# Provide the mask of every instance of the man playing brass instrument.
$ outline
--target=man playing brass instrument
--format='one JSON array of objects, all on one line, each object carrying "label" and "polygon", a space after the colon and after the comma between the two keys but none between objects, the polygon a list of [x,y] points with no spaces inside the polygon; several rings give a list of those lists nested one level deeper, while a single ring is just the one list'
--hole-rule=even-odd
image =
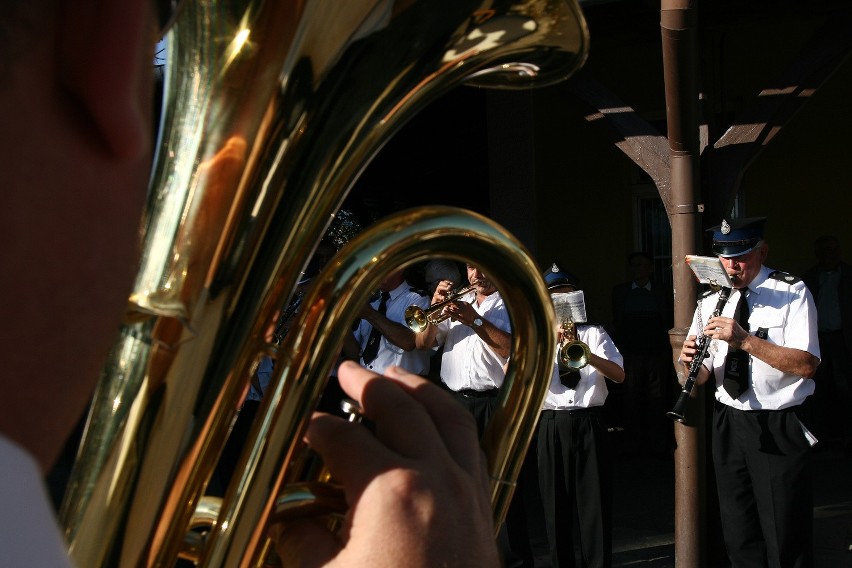
[{"label": "man playing brass instrument", "polygon": [[[430,323],[417,337],[417,347],[423,349],[435,349],[443,347],[439,379],[461,405],[473,415],[481,435],[493,413],[499,390],[505,377],[505,369],[511,349],[511,328],[508,311],[500,294],[492,281],[475,264],[467,263],[467,280],[476,289],[454,300],[448,301],[453,295],[454,283],[448,280],[439,282],[432,297],[432,305],[447,303],[433,318],[438,324]],[[530,559],[529,538],[524,527],[524,513],[521,503],[524,490],[524,471],[518,478],[518,488],[507,515],[505,532],[501,534],[501,546],[508,567],[522,558]]]},{"label": "man playing brass instrument", "polygon": [[[608,393],[606,379],[619,383],[625,379],[622,356],[603,327],[577,322],[575,326],[576,339],[588,346],[588,364],[567,374],[561,367],[558,351],[548,394],[545,399],[537,432],[538,472],[552,567],[587,566],[610,566],[612,562],[611,470],[606,428],[602,410]],[[561,296],[578,290],[578,280],[554,264],[543,275],[556,307]],[[583,561],[578,564],[574,558],[574,519],[579,521],[579,545]],[[562,343],[565,325],[560,322],[555,341]]]},{"label": "man playing brass instrument", "polygon": [[[511,346],[511,330],[508,312],[500,294],[490,279],[476,266],[467,263],[467,278],[476,289],[456,300],[448,302],[436,317],[450,316],[436,325],[430,323],[423,332],[417,335],[416,341],[418,349],[433,349],[443,345],[444,349],[441,366],[441,381],[460,403],[473,413],[480,429],[484,429],[491,414],[496,396],[505,375],[503,368],[509,357]],[[441,281],[436,287],[432,300],[432,305],[445,302],[453,291],[453,282]]]},{"label": "man playing brass instrument", "polygon": [[[0,557],[4,566],[71,566],[42,482],[90,399],[106,355],[115,336],[135,272],[140,218],[151,166],[154,43],[162,36],[150,0],[4,0],[0,7],[0,119],[4,132],[0,145],[0,161],[6,202],[0,223],[4,231],[4,335],[0,389]],[[339,566],[494,566],[498,565],[485,464],[473,419],[443,391],[421,378],[394,367],[387,370],[387,381],[353,363],[344,363],[339,372],[341,385],[377,426],[378,436],[339,417],[316,414],[306,436],[345,491],[350,510],[343,535],[333,535],[311,518],[278,532],[277,549],[285,563],[294,558],[311,567],[333,561]]]}]

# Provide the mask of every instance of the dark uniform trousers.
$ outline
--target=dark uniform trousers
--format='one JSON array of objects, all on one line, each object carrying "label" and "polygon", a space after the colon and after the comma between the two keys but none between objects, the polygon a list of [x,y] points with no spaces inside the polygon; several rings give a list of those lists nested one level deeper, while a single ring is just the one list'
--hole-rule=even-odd
[{"label": "dark uniform trousers", "polygon": [[[609,568],[612,564],[612,513],[611,490],[612,478],[611,461],[601,406],[588,409],[566,410],[543,410],[538,427],[538,466],[547,535],[553,567],[572,567],[576,565],[574,540],[575,532],[580,535],[581,567]],[[575,508],[578,525],[574,530]]]},{"label": "dark uniform trousers", "polygon": [[[547,553],[541,510],[540,496],[537,483],[535,455],[535,441],[532,441],[518,477],[516,489],[506,515],[506,520],[498,535],[498,544],[505,568],[530,568],[547,565],[542,563]],[[459,403],[463,406],[474,416],[480,437],[493,414],[499,390],[493,389],[486,391],[449,391]]]},{"label": "dark uniform trousers", "polygon": [[715,402],[713,417],[712,450],[725,544],[733,567],[813,567],[812,539],[813,523],[812,480],[808,457],[810,448],[795,409],[743,411]]}]

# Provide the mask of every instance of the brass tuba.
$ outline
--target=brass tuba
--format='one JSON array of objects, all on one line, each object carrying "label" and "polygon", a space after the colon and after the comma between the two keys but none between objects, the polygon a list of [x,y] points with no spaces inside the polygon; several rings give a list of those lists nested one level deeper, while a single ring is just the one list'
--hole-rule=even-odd
[{"label": "brass tuba", "polygon": [[[372,228],[315,283],[299,317],[299,333],[290,333],[281,347],[263,341],[263,331],[279,306],[286,305],[322,234],[358,176],[381,147],[419,109],[459,84],[518,89],[552,84],[572,74],[585,60],[589,37],[579,7],[573,0],[472,1],[385,0],[187,0],[169,37],[163,117],[142,235],[142,258],[125,319],[98,385],[60,516],[73,559],[78,566],[171,566],[179,555],[190,556],[203,566],[258,565],[266,551],[265,525],[277,499],[293,476],[300,435],[320,393],[346,324],[383,276],[379,273],[435,255],[453,257],[474,256],[507,289],[514,287],[523,292],[523,304],[506,297],[517,338],[501,399],[501,407],[482,443],[489,450],[496,523],[501,520],[549,378],[552,347],[538,353],[526,343],[547,345],[552,312],[544,287],[527,253],[507,233],[481,217],[456,210],[432,208],[402,214]],[[275,357],[277,376],[258,416],[254,438],[241,459],[246,466],[228,489],[222,504],[208,509],[204,490],[247,390],[253,369],[262,355]],[[201,515],[213,525],[205,539],[187,538]],[[525,309],[536,317],[519,320]]]}]

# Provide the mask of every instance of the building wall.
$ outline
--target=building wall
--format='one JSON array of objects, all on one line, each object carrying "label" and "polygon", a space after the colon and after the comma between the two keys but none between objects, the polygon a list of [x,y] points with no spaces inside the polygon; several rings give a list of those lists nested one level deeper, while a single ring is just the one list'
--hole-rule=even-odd
[{"label": "building wall", "polygon": [[[585,289],[591,317],[610,320],[609,291],[613,284],[626,278],[624,256],[637,247],[633,194],[630,184],[635,167],[584,115],[584,111],[559,86],[536,91],[533,98],[535,129],[536,258],[543,266],[554,260],[579,276]],[[779,131],[744,172],[739,197],[742,216],[768,216],[767,237],[770,244],[770,266],[799,274],[813,264],[812,241],[817,235],[835,233],[849,252],[852,248],[849,206],[852,202],[852,140],[852,111],[848,101],[852,86],[852,61],[848,60]],[[736,120],[737,114],[755,102],[762,88],[783,87],[772,80],[782,75],[824,20],[818,17],[796,20],[782,14],[777,18],[740,18],[731,27],[702,29],[705,42],[702,46],[702,91],[708,99],[708,111],[719,113],[710,119],[710,144],[725,131],[725,121]],[[644,34],[641,39],[615,34],[593,34],[589,61],[583,71],[605,86],[651,124],[665,118],[659,36]],[[707,227],[719,219],[698,219]],[[711,254],[705,250],[697,250],[696,254]]]},{"label": "building wall", "polygon": [[767,226],[767,240],[770,246],[769,265],[799,274],[815,263],[812,242],[817,236],[832,233],[839,238],[848,262],[852,257],[852,145],[852,109],[849,102],[852,91],[852,58],[849,58],[829,81],[771,142],[745,173],[742,187],[746,215],[767,215],[770,220]]},{"label": "building wall", "polygon": [[536,160],[538,204],[537,227],[539,245],[535,255],[543,266],[555,262],[578,277],[584,290],[590,320],[605,323],[611,320],[610,294],[612,287],[625,279],[626,255],[636,247],[633,237],[633,199],[628,184],[632,163],[603,136],[598,129],[587,121],[580,110],[561,89],[549,89],[536,93],[535,101],[537,137]]}]

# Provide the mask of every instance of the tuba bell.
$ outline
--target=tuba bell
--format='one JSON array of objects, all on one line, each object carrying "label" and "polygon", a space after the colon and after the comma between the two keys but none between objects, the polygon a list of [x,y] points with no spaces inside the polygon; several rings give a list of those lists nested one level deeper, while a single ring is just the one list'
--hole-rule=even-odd
[{"label": "tuba bell", "polygon": [[[572,74],[585,60],[589,35],[575,0],[519,0],[498,5],[484,0],[338,1],[187,0],[169,36],[162,120],[143,228],[141,261],[125,317],[93,398],[85,431],[59,515],[72,558],[78,566],[172,566],[181,555],[205,566],[257,566],[269,546],[264,531],[278,499],[297,478],[301,436],[347,325],[386,271],[436,255],[461,259],[470,254],[495,276],[495,282],[524,292],[523,303],[506,298],[513,325],[525,342],[546,344],[553,313],[534,263],[510,235],[478,215],[442,208],[428,208],[399,215],[367,231],[318,278],[298,315],[298,322],[279,346],[264,341],[264,331],[273,314],[292,300],[298,278],[353,183],[376,153],[419,109],[458,85],[523,89],[553,84]],[[538,361],[552,361],[553,351],[535,352],[516,339],[500,407],[482,442],[488,450],[496,524],[502,519],[546,389],[536,377],[550,378]],[[228,488],[222,503],[210,503],[205,488],[246,393],[253,369],[263,355],[276,359],[276,373],[241,461],[245,466]]]}]

